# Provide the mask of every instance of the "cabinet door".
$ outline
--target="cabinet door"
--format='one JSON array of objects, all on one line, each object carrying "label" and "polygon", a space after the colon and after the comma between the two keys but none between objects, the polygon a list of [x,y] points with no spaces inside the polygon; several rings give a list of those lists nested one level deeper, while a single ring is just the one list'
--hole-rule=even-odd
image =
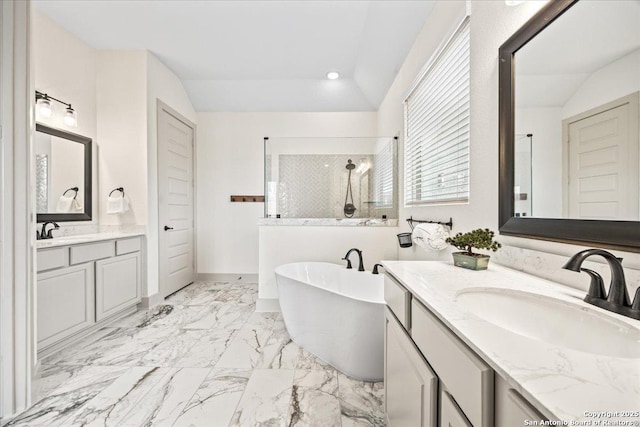
[{"label": "cabinet door", "polygon": [[511,388],[507,382],[499,376],[496,376],[495,398],[496,416],[496,427],[524,426],[526,421],[538,420],[548,420],[535,408],[522,396],[515,390]]},{"label": "cabinet door", "polygon": [[141,301],[140,284],[141,273],[140,268],[140,252],[101,260],[96,262],[96,319],[99,321],[121,310],[136,304]]},{"label": "cabinet door", "polygon": [[441,394],[440,421],[440,427],[473,427],[449,394],[443,390]]},{"label": "cabinet door", "polygon": [[390,427],[418,426],[423,427],[435,427],[437,419],[437,379],[420,354],[417,349],[391,312],[387,308],[386,313],[385,342],[385,398],[387,419]]},{"label": "cabinet door", "polygon": [[37,340],[39,351],[95,323],[94,286],[94,272],[93,263],[88,263],[37,274]]}]

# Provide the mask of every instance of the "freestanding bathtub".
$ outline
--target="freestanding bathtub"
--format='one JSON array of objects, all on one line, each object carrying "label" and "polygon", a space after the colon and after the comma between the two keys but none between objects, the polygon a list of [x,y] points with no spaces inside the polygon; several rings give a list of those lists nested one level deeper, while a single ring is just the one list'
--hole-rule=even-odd
[{"label": "freestanding bathtub", "polygon": [[381,381],[383,377],[384,315],[383,275],[374,275],[370,272],[360,272],[355,269],[347,269],[342,265],[320,262],[302,262],[282,265],[275,269],[280,305],[285,324],[290,336],[294,342],[352,378],[370,381]]}]

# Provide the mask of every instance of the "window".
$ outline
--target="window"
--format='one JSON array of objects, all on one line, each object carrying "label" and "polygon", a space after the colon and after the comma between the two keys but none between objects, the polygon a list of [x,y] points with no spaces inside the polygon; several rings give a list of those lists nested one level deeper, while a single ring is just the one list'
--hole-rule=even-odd
[{"label": "window", "polygon": [[404,155],[405,177],[405,205],[419,205],[450,202],[466,202],[469,197],[469,151],[470,41],[469,20],[467,17],[453,36],[430,63],[416,85],[405,101],[405,146]]},{"label": "window", "polygon": [[394,166],[394,149],[395,145],[393,140],[378,140],[376,152],[374,156],[374,199],[376,208],[388,208],[393,207],[394,175],[393,164]]}]

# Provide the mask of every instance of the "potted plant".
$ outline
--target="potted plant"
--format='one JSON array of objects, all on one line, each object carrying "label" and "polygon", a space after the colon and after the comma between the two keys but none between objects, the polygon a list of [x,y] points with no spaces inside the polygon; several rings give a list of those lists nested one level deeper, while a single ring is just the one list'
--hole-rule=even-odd
[{"label": "potted plant", "polygon": [[496,251],[502,246],[499,242],[493,240],[495,233],[488,229],[478,229],[465,233],[458,233],[452,238],[447,238],[446,242],[462,251],[452,253],[454,260],[454,265],[460,267],[476,270],[485,270],[488,266],[490,256],[473,252],[472,248]]}]

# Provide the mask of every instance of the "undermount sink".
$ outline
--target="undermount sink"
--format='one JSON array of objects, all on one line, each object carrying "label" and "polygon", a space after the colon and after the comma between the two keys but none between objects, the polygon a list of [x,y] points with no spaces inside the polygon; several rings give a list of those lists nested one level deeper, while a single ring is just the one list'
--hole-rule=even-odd
[{"label": "undermount sink", "polygon": [[573,350],[620,358],[640,358],[640,329],[584,306],[545,296],[520,291],[496,288],[475,288],[460,290],[456,295],[456,303],[472,314],[496,326],[522,336]]}]

